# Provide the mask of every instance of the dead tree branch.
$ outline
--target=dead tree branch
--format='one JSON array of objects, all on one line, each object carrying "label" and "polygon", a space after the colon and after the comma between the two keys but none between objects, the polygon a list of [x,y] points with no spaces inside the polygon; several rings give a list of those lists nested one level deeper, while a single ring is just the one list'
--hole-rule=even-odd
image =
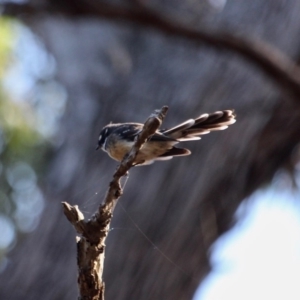
[{"label": "dead tree branch", "polygon": [[143,129],[137,138],[130,152],[126,155],[117,169],[110,184],[103,203],[89,221],[85,222],[83,214],[76,205],[72,206],[66,202],[63,202],[64,213],[67,218],[74,227],[79,236],[77,239],[77,251],[78,277],[78,281],[80,296],[80,300],[104,300],[104,283],[102,278],[104,262],[105,241],[108,233],[114,209],[118,200],[123,192],[120,182],[121,177],[127,174],[128,170],[132,167],[139,150],[150,136],[151,137],[160,126],[167,112],[168,107],[164,106],[160,110],[156,110],[147,120],[144,125]]}]

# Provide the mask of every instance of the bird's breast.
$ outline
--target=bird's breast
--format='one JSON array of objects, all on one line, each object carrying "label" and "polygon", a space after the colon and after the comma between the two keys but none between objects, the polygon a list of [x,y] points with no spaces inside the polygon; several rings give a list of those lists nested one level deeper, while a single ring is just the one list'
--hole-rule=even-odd
[{"label": "bird's breast", "polygon": [[[168,151],[176,143],[164,142],[159,142],[147,141],[140,150],[136,158],[135,162],[147,161],[152,160]],[[117,137],[111,136],[106,142],[104,151],[105,150],[110,157],[120,162],[124,157],[131,149],[134,143],[134,142],[123,140],[118,139]]]},{"label": "bird's breast", "polygon": [[106,144],[105,146],[105,150],[111,158],[112,158],[118,161],[121,161],[128,152],[129,152],[133,145],[133,142],[127,141],[125,140],[109,139]]}]

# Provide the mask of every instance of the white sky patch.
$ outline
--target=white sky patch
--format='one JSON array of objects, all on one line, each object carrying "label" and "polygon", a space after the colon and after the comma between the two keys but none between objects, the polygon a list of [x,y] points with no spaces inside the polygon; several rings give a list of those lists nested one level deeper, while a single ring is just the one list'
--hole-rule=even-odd
[{"label": "white sky patch", "polygon": [[14,227],[14,225],[10,219],[4,215],[0,214],[0,226],[1,230],[0,239],[0,249],[3,248],[9,247],[11,243],[12,244],[15,238]]},{"label": "white sky patch", "polygon": [[248,203],[243,204],[236,215],[241,219],[235,228],[218,240],[214,246],[212,258],[213,271],[207,278],[195,294],[194,300],[254,300],[278,299],[300,300],[300,286],[299,282],[300,274],[300,192],[294,193],[272,187],[272,188],[258,191],[250,198]]}]

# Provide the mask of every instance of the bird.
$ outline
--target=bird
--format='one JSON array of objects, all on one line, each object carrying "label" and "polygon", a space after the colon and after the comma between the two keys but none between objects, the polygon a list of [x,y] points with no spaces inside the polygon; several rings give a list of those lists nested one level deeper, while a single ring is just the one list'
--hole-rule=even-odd
[{"label": "bird", "polygon": [[[169,129],[158,129],[146,142],[139,151],[134,161],[134,165],[147,165],[156,161],[173,159],[173,157],[190,155],[191,151],[185,148],[179,148],[174,146],[181,142],[200,140],[202,135],[208,134],[212,131],[224,130],[236,122],[236,115],[233,109],[215,111],[214,113],[205,113],[194,119],[189,119],[184,122]],[[137,136],[142,130],[144,125],[140,123],[111,123],[103,127],[99,135],[98,142],[96,150],[101,149],[107,153],[111,158],[117,161],[121,161],[124,157],[131,149]]]}]

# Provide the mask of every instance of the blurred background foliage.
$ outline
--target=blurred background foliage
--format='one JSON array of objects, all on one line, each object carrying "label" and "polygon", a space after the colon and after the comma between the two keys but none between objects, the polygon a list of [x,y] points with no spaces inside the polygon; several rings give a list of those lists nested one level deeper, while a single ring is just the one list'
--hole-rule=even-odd
[{"label": "blurred background foliage", "polygon": [[[16,21],[8,18],[0,18],[0,161],[0,227],[3,234],[0,235],[0,258],[5,265],[5,255],[15,244],[16,240],[22,233],[29,232],[35,229],[44,206],[44,199],[38,186],[40,175],[45,173],[47,157],[51,154],[51,148],[55,143],[51,138],[55,130],[55,122],[63,111],[64,90],[53,80],[53,76],[55,68],[54,61],[28,29]],[[56,97],[51,98],[54,92]],[[27,51],[29,46],[31,51]],[[17,86],[13,82],[18,82]]]}]

